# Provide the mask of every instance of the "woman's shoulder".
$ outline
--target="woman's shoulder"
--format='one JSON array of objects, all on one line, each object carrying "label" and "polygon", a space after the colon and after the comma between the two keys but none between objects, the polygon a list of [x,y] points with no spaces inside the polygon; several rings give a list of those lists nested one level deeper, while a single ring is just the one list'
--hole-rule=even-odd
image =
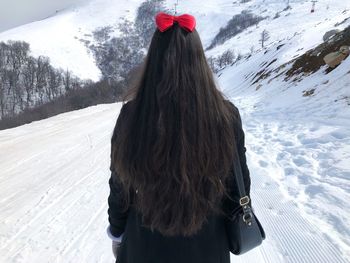
[{"label": "woman's shoulder", "polygon": [[134,103],[134,100],[130,100],[128,101],[122,103],[124,104],[122,104],[118,118],[119,119],[120,119],[124,118],[128,116],[128,112],[130,112],[130,110],[132,107]]},{"label": "woman's shoulder", "polygon": [[235,136],[237,140],[240,140],[244,134],[242,123],[242,121],[239,109],[229,100],[225,99],[225,103],[227,103],[231,110],[233,115],[233,125],[235,133]]},{"label": "woman's shoulder", "polygon": [[115,135],[120,128],[120,127],[125,120],[125,119],[128,115],[128,113],[133,102],[131,99],[130,101],[124,102],[122,102],[122,105],[120,109],[119,113],[114,126],[113,136],[115,136]]},{"label": "woman's shoulder", "polygon": [[130,100],[128,101],[124,101],[122,105],[121,112],[124,111],[125,111],[131,108],[134,103],[134,100]]},{"label": "woman's shoulder", "polygon": [[236,118],[240,119],[240,114],[239,110],[233,102],[227,99],[224,99],[224,104],[225,102],[227,106],[228,104],[228,106],[233,112],[235,119],[238,119]]}]

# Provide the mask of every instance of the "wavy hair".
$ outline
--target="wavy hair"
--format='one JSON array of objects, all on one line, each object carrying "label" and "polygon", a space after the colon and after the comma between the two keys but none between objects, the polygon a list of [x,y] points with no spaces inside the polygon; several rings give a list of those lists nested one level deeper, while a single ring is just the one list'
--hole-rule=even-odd
[{"label": "wavy hair", "polygon": [[212,71],[207,62],[198,31],[188,32],[176,24],[163,33],[156,29],[139,75],[124,97],[130,100],[122,106],[127,108],[121,112],[116,125],[112,137],[111,168],[122,184],[125,191],[125,209],[129,206],[132,199],[136,209],[142,214],[142,224],[167,236],[181,235],[188,236],[195,234],[207,220],[210,213],[222,213],[222,197],[228,194],[225,181],[229,177],[233,156],[233,147],[235,147],[232,105],[217,88]]}]

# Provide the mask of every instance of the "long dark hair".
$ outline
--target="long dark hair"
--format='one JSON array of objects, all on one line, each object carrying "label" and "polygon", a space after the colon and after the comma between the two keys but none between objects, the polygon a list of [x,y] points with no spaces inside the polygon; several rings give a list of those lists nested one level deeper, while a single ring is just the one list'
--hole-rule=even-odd
[{"label": "long dark hair", "polygon": [[[207,62],[198,31],[188,32],[175,23],[171,28],[162,33],[157,29],[154,34],[139,77],[134,87],[126,96],[130,100],[123,106],[127,107],[127,116],[119,116],[122,122],[115,127],[112,138],[111,169],[115,169],[118,179],[124,185],[127,208],[133,194],[137,211],[141,212],[143,224],[168,236],[180,235],[187,236],[194,234],[200,229],[210,213],[222,213],[221,205],[222,197],[227,194],[225,182],[230,173],[233,155],[234,139],[233,121],[234,115],[231,107],[222,93],[217,89],[213,74]],[[129,95],[134,91],[133,99]]]}]

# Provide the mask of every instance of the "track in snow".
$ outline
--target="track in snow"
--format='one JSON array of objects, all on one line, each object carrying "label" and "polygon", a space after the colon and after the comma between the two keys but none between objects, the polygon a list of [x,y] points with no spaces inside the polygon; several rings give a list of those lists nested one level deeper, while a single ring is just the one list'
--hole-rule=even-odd
[{"label": "track in snow", "polygon": [[[111,242],[105,233],[107,222],[107,205],[109,170],[110,138],[120,107],[120,103],[99,105],[64,114],[10,130],[0,131],[0,152],[3,153],[0,158],[1,171],[0,178],[0,262],[112,262]],[[297,182],[307,176],[303,172],[311,171],[322,176],[322,169],[327,169],[327,162],[325,158],[317,161],[315,153],[319,153],[331,146],[319,144],[306,137],[294,136],[290,132],[301,127],[277,122],[267,122],[241,110],[246,139],[248,163],[252,178],[252,197],[256,213],[264,226],[267,236],[262,246],[247,254],[239,257],[232,255],[232,262],[282,262],[332,263],[349,262],[349,257],[343,254],[345,241],[338,239],[338,235],[330,236],[321,230],[315,219],[306,211],[302,213],[303,209],[312,209],[313,202],[307,207],[308,196],[299,195],[295,190],[298,186],[308,188],[307,181]],[[310,146],[308,152],[302,152],[303,147],[297,147],[298,140]],[[347,138],[339,133],[332,131],[341,144]],[[337,180],[323,185],[328,190],[336,186]],[[349,238],[349,232],[345,232],[345,238]],[[310,182],[311,189],[317,184]],[[325,224],[326,229],[331,226]]]},{"label": "track in snow", "polygon": [[[345,255],[343,255],[338,246],[331,241],[329,236],[321,229],[322,225],[317,225],[307,213],[301,211],[304,207],[298,207],[298,201],[304,202],[298,198],[297,189],[293,189],[288,180],[297,180],[298,172],[292,168],[287,167],[286,163],[294,163],[293,158],[286,150],[277,150],[282,143],[292,147],[288,141],[276,139],[277,135],[271,134],[274,125],[265,125],[257,124],[257,127],[246,127],[246,135],[248,143],[247,152],[252,179],[252,198],[256,213],[265,228],[267,239],[261,247],[255,251],[238,258],[232,255],[232,262],[305,262],[309,263],[313,262],[317,263],[338,262],[349,262]],[[306,160],[302,161],[302,157],[296,154],[294,158],[298,163],[308,164]],[[260,126],[265,127],[257,133],[255,129]],[[276,152],[270,152],[270,148],[276,148]],[[291,176],[284,181],[280,177]],[[289,197],[294,194],[296,195],[295,200]],[[349,239],[349,230],[347,230],[347,236]],[[277,145],[274,139],[279,141]],[[312,163],[309,169],[313,169]],[[310,185],[311,189],[316,186]],[[302,196],[303,189],[300,190]],[[281,156],[285,156],[284,160]]]},{"label": "track in snow", "polygon": [[350,227],[350,204],[345,200],[350,200],[349,164],[350,158],[350,136],[345,123],[344,127],[329,125],[321,122],[299,119],[299,123],[285,117],[286,115],[268,111],[262,112],[254,110],[254,101],[250,101],[251,96],[233,98],[240,110],[246,136],[247,158],[252,180],[252,201],[258,216],[266,231],[267,239],[259,249],[239,258],[232,256],[232,262],[313,262],[317,263],[338,262],[350,262]]},{"label": "track in snow", "polygon": [[0,218],[2,223],[0,227],[0,262],[110,262],[113,256],[110,248],[111,244],[106,235],[107,217],[107,206],[109,170],[110,138],[120,106],[119,104],[106,104],[59,115],[51,118],[13,129],[0,132],[0,152],[3,153],[0,158],[1,173],[0,178]]}]

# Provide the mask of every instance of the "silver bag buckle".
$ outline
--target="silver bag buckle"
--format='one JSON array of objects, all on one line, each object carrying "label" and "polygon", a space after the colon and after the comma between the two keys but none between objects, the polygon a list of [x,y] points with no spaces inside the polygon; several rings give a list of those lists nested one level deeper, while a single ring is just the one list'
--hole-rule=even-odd
[{"label": "silver bag buckle", "polygon": [[243,196],[245,197],[240,198],[239,202],[241,206],[244,206],[248,204],[250,200],[248,196]]}]

